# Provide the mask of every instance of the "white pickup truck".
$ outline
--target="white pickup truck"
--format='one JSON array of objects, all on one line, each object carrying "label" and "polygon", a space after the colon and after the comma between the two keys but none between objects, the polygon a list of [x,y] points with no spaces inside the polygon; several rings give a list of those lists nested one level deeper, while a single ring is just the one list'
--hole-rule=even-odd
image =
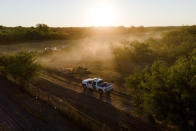
[{"label": "white pickup truck", "polygon": [[86,79],[82,81],[82,84],[83,88],[87,89],[85,88],[87,88],[98,91],[101,95],[103,93],[107,93],[109,94],[113,89],[113,85],[109,83],[105,82],[101,79],[97,78],[92,78],[94,79],[88,78],[90,79]]}]

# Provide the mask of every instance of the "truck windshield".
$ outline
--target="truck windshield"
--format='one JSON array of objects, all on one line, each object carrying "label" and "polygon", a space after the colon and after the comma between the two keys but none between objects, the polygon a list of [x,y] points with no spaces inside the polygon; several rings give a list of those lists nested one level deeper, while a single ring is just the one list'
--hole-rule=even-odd
[{"label": "truck windshield", "polygon": [[97,84],[99,85],[97,86],[105,87],[109,84],[108,83],[103,81],[99,81]]},{"label": "truck windshield", "polygon": [[104,81],[102,80],[97,83],[100,87],[101,86],[104,84]]}]

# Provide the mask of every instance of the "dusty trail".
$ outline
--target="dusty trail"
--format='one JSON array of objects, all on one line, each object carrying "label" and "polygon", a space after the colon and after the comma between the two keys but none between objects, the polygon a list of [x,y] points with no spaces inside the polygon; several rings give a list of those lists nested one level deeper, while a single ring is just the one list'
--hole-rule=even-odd
[{"label": "dusty trail", "polygon": [[104,102],[108,103],[117,108],[126,112],[129,112],[131,109],[132,108],[130,102],[130,97],[126,95],[114,90],[110,95],[109,97],[105,95],[105,94],[101,97],[98,92],[93,92],[88,90],[84,90],[81,85],[81,80],[72,78],[71,79],[65,74],[61,72],[57,72],[58,71],[54,72],[43,72],[45,73],[41,74],[41,78],[45,79],[52,82],[53,83],[60,85],[65,88],[67,88],[71,90],[75,91],[79,93],[93,97]]},{"label": "dusty trail", "polygon": [[0,130],[11,131],[20,131],[24,130],[41,131],[52,131],[75,130],[75,131],[79,130],[79,127],[78,127],[73,123],[64,117],[58,112],[51,107],[44,103],[38,100],[36,100],[22,91],[15,85],[11,83],[5,79],[0,78]]},{"label": "dusty trail", "polygon": [[[33,86],[37,87],[41,90],[60,98],[64,101],[68,102],[69,103],[77,109],[86,114],[87,116],[97,120],[102,123],[108,125],[111,129],[116,130],[120,130],[121,128],[131,130],[144,131],[142,130],[150,131],[158,129],[155,126],[133,117],[127,113],[123,111],[131,108],[129,104],[127,102],[126,104],[127,100],[128,99],[122,98],[118,95],[111,94],[111,97],[109,98],[104,97],[100,97],[98,93],[92,93],[84,91],[81,87],[78,82],[74,80],[66,79],[66,76],[61,76],[56,74],[56,75],[52,73],[46,73],[46,72],[42,74],[40,78],[33,82]],[[128,107],[124,106],[127,104]]]}]

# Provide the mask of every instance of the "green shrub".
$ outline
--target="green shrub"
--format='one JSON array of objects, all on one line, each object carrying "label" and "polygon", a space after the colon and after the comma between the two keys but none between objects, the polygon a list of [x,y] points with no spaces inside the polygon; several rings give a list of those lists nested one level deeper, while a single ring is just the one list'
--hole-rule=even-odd
[{"label": "green shrub", "polygon": [[41,67],[36,61],[36,55],[35,53],[27,52],[23,51],[13,55],[4,55],[0,57],[0,62],[1,72],[3,72],[3,74],[7,76],[11,76],[16,82],[22,84],[27,83],[33,78],[39,74]]},{"label": "green shrub", "polygon": [[130,87],[130,95],[133,96],[132,102],[135,107],[136,113],[139,113],[143,115],[147,114],[154,117],[154,119],[171,126],[178,130],[196,130],[196,50],[194,50],[190,56],[178,58],[173,65],[169,66],[164,62],[159,61],[154,63],[150,68],[146,69],[141,73],[137,73],[129,76],[126,80],[126,87]]}]

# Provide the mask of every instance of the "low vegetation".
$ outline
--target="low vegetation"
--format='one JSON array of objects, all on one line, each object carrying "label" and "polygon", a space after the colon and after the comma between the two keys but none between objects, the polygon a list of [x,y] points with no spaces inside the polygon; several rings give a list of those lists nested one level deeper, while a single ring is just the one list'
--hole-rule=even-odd
[{"label": "low vegetation", "polygon": [[131,101],[134,105],[136,114],[142,116],[146,115],[153,122],[158,122],[166,126],[179,130],[196,130],[196,96],[195,98],[196,90],[196,75],[196,26],[191,27],[183,27],[180,29],[168,33],[161,39],[150,39],[143,42],[126,42],[122,47],[114,48],[113,51],[115,55],[115,62],[116,70],[122,75],[121,80],[125,79],[125,87],[129,88],[129,93],[132,97]]},{"label": "low vegetation", "polygon": [[100,35],[104,35],[108,36],[126,34],[135,34],[140,35],[141,32],[146,33],[144,32],[155,31],[157,32],[162,31],[167,31],[177,27],[156,27],[152,28],[136,27],[131,27],[127,28],[123,27],[104,27],[100,28],[92,27],[72,27],[62,28],[54,27],[50,27],[45,24],[38,24],[34,27],[24,27],[20,26],[14,27],[7,27],[0,25],[0,44],[9,44],[25,42],[39,41],[54,40],[76,40],[92,36]]},{"label": "low vegetation", "polygon": [[0,26],[0,44],[7,44],[23,42],[38,41],[49,40],[53,40],[72,39],[78,39],[83,37],[82,33],[80,32],[83,31],[84,33],[83,29],[77,28],[71,29],[73,28],[68,28],[65,30],[61,28],[56,28],[48,27],[47,25],[43,24],[37,24],[36,27],[20,27],[22,26],[14,27],[8,27]]},{"label": "low vegetation", "polygon": [[27,52],[23,51],[16,54],[11,55],[9,54],[4,55],[0,56],[0,71],[3,75],[7,77],[11,77],[15,82],[21,85],[25,85],[29,83],[34,77],[36,77],[41,70],[41,66],[36,61],[36,55],[35,53]]},{"label": "low vegetation", "polygon": [[151,38],[143,42],[133,41],[135,42],[123,41],[121,45],[122,46],[113,47],[113,51],[116,69],[116,70],[124,76],[126,76],[131,73],[135,71],[143,69],[147,65],[151,66],[154,62],[156,60],[161,60],[165,61],[169,64],[170,64],[174,63],[176,59],[180,56],[184,55],[187,56],[195,47],[196,49],[196,26],[191,26],[193,27],[182,27],[166,34],[160,39],[153,39]]},{"label": "low vegetation", "polygon": [[181,57],[177,59],[175,63],[171,66],[169,66],[164,62],[156,61],[152,66],[141,73],[137,73],[129,76],[126,81],[126,86],[130,88],[130,93],[133,98],[132,101],[136,108],[137,113],[148,113],[148,115],[154,116],[154,119],[162,122],[166,124],[174,126],[179,130],[191,130],[195,129],[196,125],[196,96],[195,97],[196,91],[196,54],[185,57]]}]

